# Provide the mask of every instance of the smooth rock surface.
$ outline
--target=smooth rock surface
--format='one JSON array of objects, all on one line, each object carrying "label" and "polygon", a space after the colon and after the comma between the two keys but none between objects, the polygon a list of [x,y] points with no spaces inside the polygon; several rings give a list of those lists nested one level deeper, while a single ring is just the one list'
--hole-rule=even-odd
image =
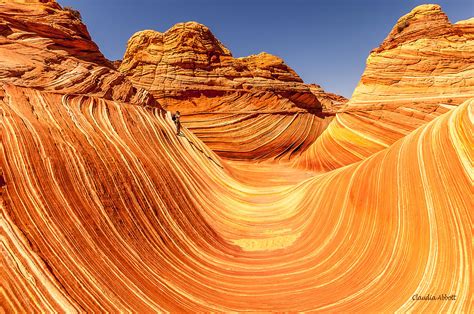
[{"label": "smooth rock surface", "polygon": [[[4,98],[0,102],[3,140],[0,158],[6,185],[1,188],[2,282],[2,306],[8,311],[76,310],[89,311],[359,311],[366,312],[391,311],[468,312],[472,310],[471,242],[472,200],[472,100],[439,117],[385,149],[361,162],[319,175],[291,172],[274,167],[245,166],[245,182],[231,174],[242,171],[222,161],[191,133],[185,130],[186,137],[176,137],[170,116],[163,116],[159,109],[148,109],[86,96],[64,96],[4,85]],[[456,301],[424,302],[411,300],[414,294],[425,295],[435,290],[457,295]],[[273,175],[280,178],[278,182],[262,181],[271,180]]]},{"label": "smooth rock surface", "polygon": [[[195,104],[223,120],[214,125],[220,132],[210,132],[207,125],[200,129],[201,112],[187,122],[202,133],[197,135],[183,127],[183,136],[177,136],[170,114],[145,102],[130,103],[120,87],[131,83],[96,54],[84,61],[74,47],[51,48],[56,38],[38,34],[31,17],[50,29],[67,14],[51,1],[52,11],[46,15],[44,4],[18,4],[0,5],[0,38],[10,50],[0,45],[0,182],[0,308],[2,312],[261,312],[473,312],[472,253],[474,127],[474,97],[452,106],[445,104],[425,104],[353,109],[350,104],[336,115],[325,119],[298,106],[291,99],[265,89],[254,93],[233,92],[222,96],[222,105],[209,96],[164,99],[191,115]],[[230,161],[221,154],[241,154],[230,144],[234,135],[255,151],[244,161]],[[278,151],[290,159],[307,143],[313,143],[302,156],[294,156],[301,169],[268,160]],[[225,124],[237,126],[234,113],[225,112],[232,104],[240,115],[258,114],[254,124],[242,119],[246,127],[234,131]],[[107,85],[90,77],[98,70],[105,71],[101,78],[123,77],[111,92],[103,92]],[[455,296],[455,300],[415,301],[412,297],[431,294]],[[75,85],[68,80],[77,76],[77,67],[86,64],[92,68]],[[88,38],[73,35],[71,41],[95,49]],[[266,154],[267,163],[248,160]],[[27,47],[32,47],[36,57],[26,58]],[[13,69],[30,69],[18,76]],[[47,68],[46,55],[54,62]],[[265,136],[274,132],[279,135],[273,139]]]}]

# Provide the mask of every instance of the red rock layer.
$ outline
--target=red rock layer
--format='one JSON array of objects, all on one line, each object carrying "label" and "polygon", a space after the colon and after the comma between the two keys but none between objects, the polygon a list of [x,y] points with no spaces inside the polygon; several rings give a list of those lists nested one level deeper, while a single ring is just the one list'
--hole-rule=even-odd
[{"label": "red rock layer", "polygon": [[112,64],[102,55],[97,46],[91,39],[86,27],[70,10],[64,10],[54,1],[0,1],[0,81],[12,83],[19,86],[32,87],[38,89],[63,93],[91,94],[110,99],[149,105],[156,105],[152,97],[144,90],[137,90],[125,76],[114,70]]},{"label": "red rock layer", "polygon": [[474,19],[451,24],[438,5],[421,5],[399,20],[380,47],[373,50],[367,60],[366,69],[351,99],[345,107],[339,108],[339,112],[328,128],[302,155],[295,163],[298,167],[308,168],[317,171],[328,171],[361,160],[387,147],[410,132],[467,99],[474,96]]},{"label": "red rock layer", "polygon": [[[443,115],[366,160],[319,176],[294,175],[285,182],[259,184],[271,174],[282,175],[278,167],[247,166],[245,184],[233,178],[230,173],[241,171],[230,168],[185,129],[187,139],[175,136],[171,119],[159,111],[85,96],[64,96],[5,85],[0,103],[2,148],[0,154],[4,183],[1,189],[2,278],[1,301],[6,311],[201,311],[349,311],[369,312],[388,311],[472,312],[471,240],[472,202],[472,120],[473,100]],[[454,301],[423,302],[412,299],[415,294],[422,296],[435,292],[457,295]]]},{"label": "red rock layer", "polygon": [[[120,65],[120,70],[132,80],[135,85],[149,90],[167,110],[175,111],[179,110],[183,115],[183,124],[220,155],[227,158],[264,160],[269,159],[286,159],[303,151],[310,145],[327,124],[329,120],[322,119],[333,114],[337,107],[346,101],[343,97],[324,92],[320,86],[304,84],[300,77],[278,57],[265,53],[242,58],[233,58],[231,53],[211,32],[206,26],[193,22],[179,23],[164,33],[149,30],[136,33],[129,41],[126,53]],[[259,131],[253,126],[263,126]]]}]

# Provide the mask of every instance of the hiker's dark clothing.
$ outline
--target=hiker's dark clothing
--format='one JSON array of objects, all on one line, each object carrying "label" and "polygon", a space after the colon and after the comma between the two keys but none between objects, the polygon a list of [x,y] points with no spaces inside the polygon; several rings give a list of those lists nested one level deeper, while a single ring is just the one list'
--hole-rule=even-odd
[{"label": "hiker's dark clothing", "polygon": [[180,113],[177,113],[173,115],[173,121],[175,122],[177,130],[177,135],[179,135],[181,131],[181,130]]}]

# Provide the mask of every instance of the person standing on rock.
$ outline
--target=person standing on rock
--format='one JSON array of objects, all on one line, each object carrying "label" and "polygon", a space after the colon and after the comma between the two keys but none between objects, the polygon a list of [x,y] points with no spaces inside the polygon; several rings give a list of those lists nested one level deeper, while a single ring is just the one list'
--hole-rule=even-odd
[{"label": "person standing on rock", "polygon": [[180,117],[180,113],[178,110],[176,113],[172,115],[172,118],[176,125],[177,131],[177,132],[178,137],[181,133],[181,126]]}]

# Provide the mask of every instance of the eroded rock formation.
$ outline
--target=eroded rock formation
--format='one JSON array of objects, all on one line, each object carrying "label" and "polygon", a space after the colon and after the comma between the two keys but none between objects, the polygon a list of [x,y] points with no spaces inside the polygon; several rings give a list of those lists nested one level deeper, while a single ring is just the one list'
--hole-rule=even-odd
[{"label": "eroded rock formation", "polygon": [[351,105],[360,107],[365,105],[373,108],[376,104],[380,107],[397,106],[416,103],[431,104],[436,105],[440,103],[453,104],[459,104],[468,98],[474,97],[474,18],[453,24],[449,22],[448,18],[438,5],[420,5],[399,20],[381,46],[371,52],[367,60],[367,66],[359,84],[355,90],[351,99]]},{"label": "eroded rock formation", "polygon": [[[119,69],[131,79],[135,85],[149,90],[166,109],[173,111],[179,110],[183,115],[183,123],[211,148],[222,156],[234,159],[289,159],[305,150],[328,124],[327,117],[333,115],[335,110],[347,100],[343,97],[324,92],[320,86],[313,84],[304,84],[300,77],[278,57],[266,53],[240,58],[234,58],[231,53],[212,33],[206,26],[195,22],[179,23],[164,33],[149,30],[138,32],[129,40],[127,50]],[[260,130],[256,132],[251,126],[260,125]]]},{"label": "eroded rock formation", "polygon": [[87,94],[96,95],[107,99],[125,101],[141,104],[157,105],[147,91],[135,88],[127,78],[115,70],[110,62],[102,55],[97,46],[91,39],[86,27],[77,16],[68,10],[64,10],[54,1],[16,1],[0,1],[0,81],[37,89],[62,93]]},{"label": "eroded rock formation", "polygon": [[[307,162],[322,162],[319,174],[274,163],[235,162],[222,158],[185,127],[183,137],[176,136],[170,115],[160,108],[121,101],[121,95],[100,93],[100,87],[86,75],[84,84],[91,84],[91,89],[74,88],[66,78],[75,79],[75,64],[81,62],[108,69],[107,75],[118,75],[112,68],[98,61],[79,61],[68,53],[65,60],[74,66],[69,69],[62,63],[38,72],[31,78],[6,75],[13,68],[9,63],[27,67],[31,61],[19,56],[0,60],[0,144],[0,307],[4,312],[152,312],[307,311],[330,312],[472,312],[472,239],[473,124],[474,98],[455,106],[440,106],[413,107],[409,115],[406,108],[339,113],[310,149],[319,149],[320,156],[334,156]],[[225,95],[242,112],[247,104],[261,111],[268,109],[298,110],[289,99],[282,100],[274,93],[262,90],[258,93]],[[0,12],[36,14],[42,4],[0,4]],[[436,293],[445,294],[452,300],[417,301],[412,298]],[[3,35],[11,48],[25,47],[24,40]],[[59,72],[67,87],[56,88],[52,80]],[[48,45],[32,45],[46,55],[51,52]],[[289,142],[308,135],[284,134]],[[47,37],[34,37],[30,43],[53,41]],[[206,95],[199,105],[214,106]],[[65,14],[53,3],[56,8],[51,14]],[[44,88],[31,82],[48,82]],[[188,99],[182,107],[192,106]],[[256,132],[261,125],[251,125]]]},{"label": "eroded rock formation", "polygon": [[467,99],[474,97],[474,18],[452,24],[438,5],[420,5],[399,20],[381,46],[371,52],[367,60],[366,69],[350,101],[344,106],[325,132],[310,146],[296,163],[300,167],[321,171],[337,168],[363,159],[384,148],[388,147],[417,128],[438,116],[450,110]]},{"label": "eroded rock formation", "polygon": [[241,58],[234,58],[231,53],[212,33],[206,26],[195,22],[178,23],[164,33],[149,30],[138,32],[129,40],[126,53],[120,66],[120,70],[133,80],[135,84],[152,92],[158,99],[172,97],[170,98],[186,99],[201,95],[208,96],[215,96],[238,92],[245,93],[267,91],[276,93],[293,100],[296,105],[304,108],[317,109],[321,107],[321,103],[316,96],[312,93],[309,85],[303,83],[300,77],[278,57],[264,52],[259,54]]}]

